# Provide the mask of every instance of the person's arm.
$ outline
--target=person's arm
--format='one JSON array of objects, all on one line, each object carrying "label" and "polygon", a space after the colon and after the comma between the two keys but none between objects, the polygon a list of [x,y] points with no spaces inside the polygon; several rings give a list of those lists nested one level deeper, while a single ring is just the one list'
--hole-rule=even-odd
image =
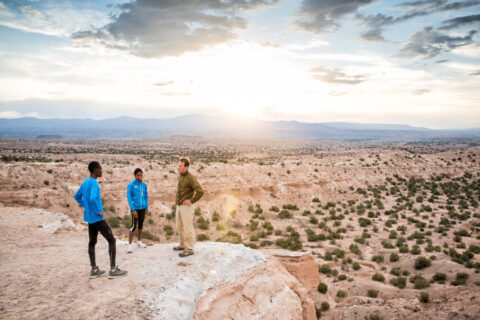
[{"label": "person's arm", "polygon": [[192,176],[191,179],[191,184],[193,189],[195,193],[191,200],[190,200],[192,204],[193,204],[199,200],[204,195],[204,191],[201,186],[198,182],[196,178],[197,177]]},{"label": "person's arm", "polygon": [[145,186],[145,192],[146,208],[147,213],[148,211],[148,188],[146,183]]},{"label": "person's arm", "polygon": [[82,184],[80,188],[78,190],[74,196],[74,198],[80,206],[84,207],[84,201],[83,197],[84,189],[84,184]]},{"label": "person's arm", "polygon": [[133,189],[131,184],[128,184],[127,189],[127,198],[131,211],[134,211],[135,209],[133,201],[132,190]]},{"label": "person's arm", "polygon": [[101,204],[100,189],[98,185],[94,185],[91,189],[90,195],[88,196],[88,200],[87,200],[90,206],[93,210],[93,213],[99,215],[103,217],[103,209]]}]

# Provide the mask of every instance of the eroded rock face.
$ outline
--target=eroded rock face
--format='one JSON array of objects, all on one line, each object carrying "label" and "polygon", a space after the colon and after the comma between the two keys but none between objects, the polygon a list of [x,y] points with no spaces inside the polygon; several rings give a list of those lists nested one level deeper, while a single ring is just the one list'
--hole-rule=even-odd
[{"label": "eroded rock face", "polygon": [[[308,284],[307,277],[298,279],[290,273],[281,261],[276,256],[270,256],[265,264],[253,269],[233,282],[224,284],[213,288],[204,293],[197,302],[196,309],[192,319],[200,320],[209,319],[301,319],[312,320],[316,319],[314,303],[309,296],[309,290],[303,286],[303,282]],[[291,264],[299,265],[309,260],[308,255],[290,258],[297,261]]]}]

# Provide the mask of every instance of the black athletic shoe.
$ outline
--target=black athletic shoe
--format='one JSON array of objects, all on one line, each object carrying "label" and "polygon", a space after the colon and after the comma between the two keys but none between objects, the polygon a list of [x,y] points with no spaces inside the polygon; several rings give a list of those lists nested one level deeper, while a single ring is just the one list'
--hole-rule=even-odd
[{"label": "black athletic shoe", "polygon": [[92,279],[97,278],[97,277],[102,275],[105,274],[105,270],[100,270],[97,265],[96,269],[92,270],[90,273],[90,279]]},{"label": "black athletic shoe", "polygon": [[118,268],[118,265],[114,270],[110,270],[108,277],[110,279],[119,278],[127,275],[128,273],[128,271],[122,270]]}]

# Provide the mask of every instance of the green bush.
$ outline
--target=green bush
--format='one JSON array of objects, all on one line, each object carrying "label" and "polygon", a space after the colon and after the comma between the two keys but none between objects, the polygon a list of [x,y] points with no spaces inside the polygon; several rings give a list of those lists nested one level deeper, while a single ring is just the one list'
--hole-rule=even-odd
[{"label": "green bush", "polygon": [[165,225],[163,229],[166,233],[167,237],[168,236],[174,235],[172,234],[174,233],[173,230],[172,226],[168,225]]},{"label": "green bush", "polygon": [[379,291],[378,290],[370,289],[367,292],[367,296],[371,298],[377,298],[379,293]]},{"label": "green bush", "polygon": [[144,230],[142,233],[142,237],[149,240],[156,241],[158,242],[160,240],[159,237],[156,236],[152,234],[147,230]]},{"label": "green bush", "polygon": [[354,262],[352,265],[352,266],[354,270],[358,270],[362,268],[361,267],[359,263],[358,262]]},{"label": "green bush", "polygon": [[317,289],[320,293],[325,294],[327,292],[328,288],[327,284],[326,284],[322,282],[320,282],[317,288]]},{"label": "green bush", "polygon": [[435,282],[445,283],[446,279],[447,279],[447,275],[444,273],[435,273],[432,278],[432,281]]},{"label": "green bush", "polygon": [[384,282],[385,281],[385,277],[381,274],[380,273],[376,273],[372,276],[372,280],[380,282]]},{"label": "green bush", "polygon": [[110,226],[110,227],[114,228],[118,228],[120,225],[120,221],[117,216],[114,216],[107,218],[107,221]]},{"label": "green bush", "polygon": [[456,275],[456,279],[450,283],[455,286],[461,285],[465,285],[467,280],[468,280],[469,276],[467,273],[457,273]]},{"label": "green bush", "polygon": [[292,218],[292,214],[287,210],[281,210],[278,215],[279,218],[281,219],[285,219]]},{"label": "green bush", "polygon": [[319,272],[325,274],[330,274],[332,270],[331,269],[329,265],[328,264],[324,264],[320,266],[319,267]]},{"label": "green bush", "polygon": [[216,239],[216,242],[226,242],[230,243],[237,244],[241,243],[242,241],[241,235],[238,234],[232,231],[228,231],[225,235]]},{"label": "green bush", "polygon": [[347,296],[347,292],[343,290],[338,290],[336,296],[339,298],[343,298]]},{"label": "green bush", "polygon": [[384,257],[381,255],[374,255],[371,260],[375,262],[380,263],[384,261]]},{"label": "green bush", "polygon": [[124,215],[124,217],[122,219],[122,224],[127,228],[131,228],[132,226],[132,220],[131,215]]},{"label": "green bush", "polygon": [[197,234],[197,241],[204,241],[209,240],[209,237],[205,234]]},{"label": "green bush", "polygon": [[401,289],[405,288],[407,283],[407,279],[403,277],[400,277],[396,278],[392,278],[390,281],[390,282],[392,285]]},{"label": "green bush", "polygon": [[325,301],[326,302],[322,302],[321,304],[321,308],[320,306],[321,311],[327,311],[331,308],[330,307],[329,303]]},{"label": "green bush", "polygon": [[425,257],[418,257],[415,261],[414,265],[415,269],[419,270],[422,269],[426,268],[430,266],[431,266],[431,260]]},{"label": "green bush", "polygon": [[419,301],[422,303],[428,303],[429,301],[429,294],[426,292],[421,292],[419,297]]},{"label": "green bush", "polygon": [[398,254],[396,253],[391,253],[389,258],[390,260],[390,262],[395,262],[399,261],[400,258]]}]

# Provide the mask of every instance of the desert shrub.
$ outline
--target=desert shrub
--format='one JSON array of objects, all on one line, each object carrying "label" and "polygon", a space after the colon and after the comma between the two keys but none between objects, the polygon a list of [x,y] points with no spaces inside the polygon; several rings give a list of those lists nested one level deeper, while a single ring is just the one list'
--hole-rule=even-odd
[{"label": "desert shrub", "polygon": [[361,255],[362,252],[361,251],[357,245],[355,244],[350,244],[349,248],[352,253],[359,255]]},{"label": "desert shrub", "polygon": [[292,218],[292,214],[287,210],[281,210],[278,215],[279,218],[281,219],[285,219]]},{"label": "desert shrub", "polygon": [[233,231],[228,231],[226,234],[216,239],[216,242],[226,242],[230,243],[237,244],[241,243],[242,241],[241,235],[238,234]]},{"label": "desert shrub", "polygon": [[419,301],[422,303],[428,303],[429,301],[429,294],[426,292],[421,292],[419,297]]},{"label": "desert shrub", "polygon": [[204,219],[202,216],[197,219],[197,221],[198,227],[203,230],[207,230],[209,229],[209,225],[210,223],[209,219]]},{"label": "desert shrub", "polygon": [[392,285],[401,289],[405,288],[407,283],[407,279],[403,277],[400,277],[396,278],[392,278],[390,281],[390,282]]},{"label": "desert shrub", "polygon": [[172,226],[168,225],[165,225],[163,229],[166,233],[167,236],[169,236],[173,235],[173,230]]},{"label": "desert shrub", "polygon": [[435,273],[432,277],[432,281],[434,282],[438,282],[443,283],[446,281],[447,277],[448,276],[444,273]]},{"label": "desert shrub", "polygon": [[194,213],[195,216],[200,216],[201,215],[201,211],[200,207],[196,207],[198,208],[195,208]]},{"label": "desert shrub", "polygon": [[330,274],[332,270],[331,269],[329,265],[328,264],[324,264],[320,266],[319,267],[319,272],[325,274]]},{"label": "desert shrub", "polygon": [[419,246],[418,245],[414,245],[411,250],[410,253],[414,255],[417,255],[421,253],[421,250]]},{"label": "desert shrub", "polygon": [[50,183],[48,180],[45,180],[44,183],[47,187]]},{"label": "desert shrub", "polygon": [[384,261],[384,257],[381,255],[374,255],[371,260],[375,262],[380,263]]},{"label": "desert shrub", "polygon": [[359,263],[358,262],[354,262],[352,265],[352,266],[354,270],[358,270],[362,268],[361,267]]},{"label": "desert shrub", "polygon": [[339,298],[343,298],[347,296],[347,292],[343,290],[338,290],[336,296]]},{"label": "desert shrub", "polygon": [[259,222],[254,220],[250,220],[249,227],[250,231],[255,231],[257,228],[259,224]]},{"label": "desert shrub", "polygon": [[321,294],[325,294],[327,292],[328,288],[327,284],[326,284],[322,282],[320,282],[317,288],[318,292],[323,293]]},{"label": "desert shrub", "polygon": [[385,281],[385,277],[381,274],[380,273],[376,273],[372,276],[372,280],[380,282],[384,282]]},{"label": "desert shrub", "polygon": [[110,226],[110,227],[114,228],[118,228],[120,225],[120,221],[117,216],[112,216],[107,219],[107,221]]},{"label": "desert shrub", "polygon": [[273,212],[278,212],[281,210],[276,206],[272,206],[269,210]]},{"label": "desert shrub", "polygon": [[159,237],[156,236],[152,234],[147,230],[144,230],[142,233],[142,237],[146,239],[154,241],[158,241],[160,240]]},{"label": "desert shrub", "polygon": [[321,308],[320,306],[321,311],[327,311],[331,308],[330,307],[329,303],[325,301],[326,302],[322,302],[321,304]]},{"label": "desert shrub", "polygon": [[378,290],[370,289],[367,292],[367,296],[371,298],[377,298],[379,293],[379,291]]},{"label": "desert shrub", "polygon": [[395,262],[399,260],[400,259],[398,254],[396,253],[391,253],[389,258],[390,262]]},{"label": "desert shrub", "polygon": [[455,286],[461,285],[465,285],[467,280],[468,280],[469,276],[467,273],[457,273],[456,275],[456,279],[450,283]]},{"label": "desert shrub", "polygon": [[219,212],[214,211],[212,218],[212,221],[217,222],[219,221],[220,217],[218,213]]},{"label": "desert shrub", "polygon": [[341,281],[343,281],[347,279],[347,275],[343,274],[341,274],[338,276],[338,280]]},{"label": "desert shrub", "polygon": [[132,224],[131,217],[131,215],[124,215],[124,217],[122,219],[122,224],[127,228],[131,228]]},{"label": "desert shrub", "polygon": [[414,265],[415,269],[419,270],[422,269],[426,268],[430,266],[431,266],[431,260],[425,257],[418,257],[415,261]]},{"label": "desert shrub", "polygon": [[150,218],[147,220],[148,224],[153,225],[154,224],[154,220],[151,218]]},{"label": "desert shrub", "polygon": [[258,246],[254,243],[249,243],[245,244],[245,246],[250,248],[253,249],[258,249]]},{"label": "desert shrub", "polygon": [[414,288],[417,289],[423,289],[429,286],[429,282],[424,278],[420,275],[415,275],[411,277],[410,277],[409,281],[414,284]]},{"label": "desert shrub", "polygon": [[209,237],[205,234],[197,234],[197,241],[204,241],[209,240]]},{"label": "desert shrub", "polygon": [[285,204],[281,207],[284,209],[289,210],[299,210],[298,206],[294,204]]}]

